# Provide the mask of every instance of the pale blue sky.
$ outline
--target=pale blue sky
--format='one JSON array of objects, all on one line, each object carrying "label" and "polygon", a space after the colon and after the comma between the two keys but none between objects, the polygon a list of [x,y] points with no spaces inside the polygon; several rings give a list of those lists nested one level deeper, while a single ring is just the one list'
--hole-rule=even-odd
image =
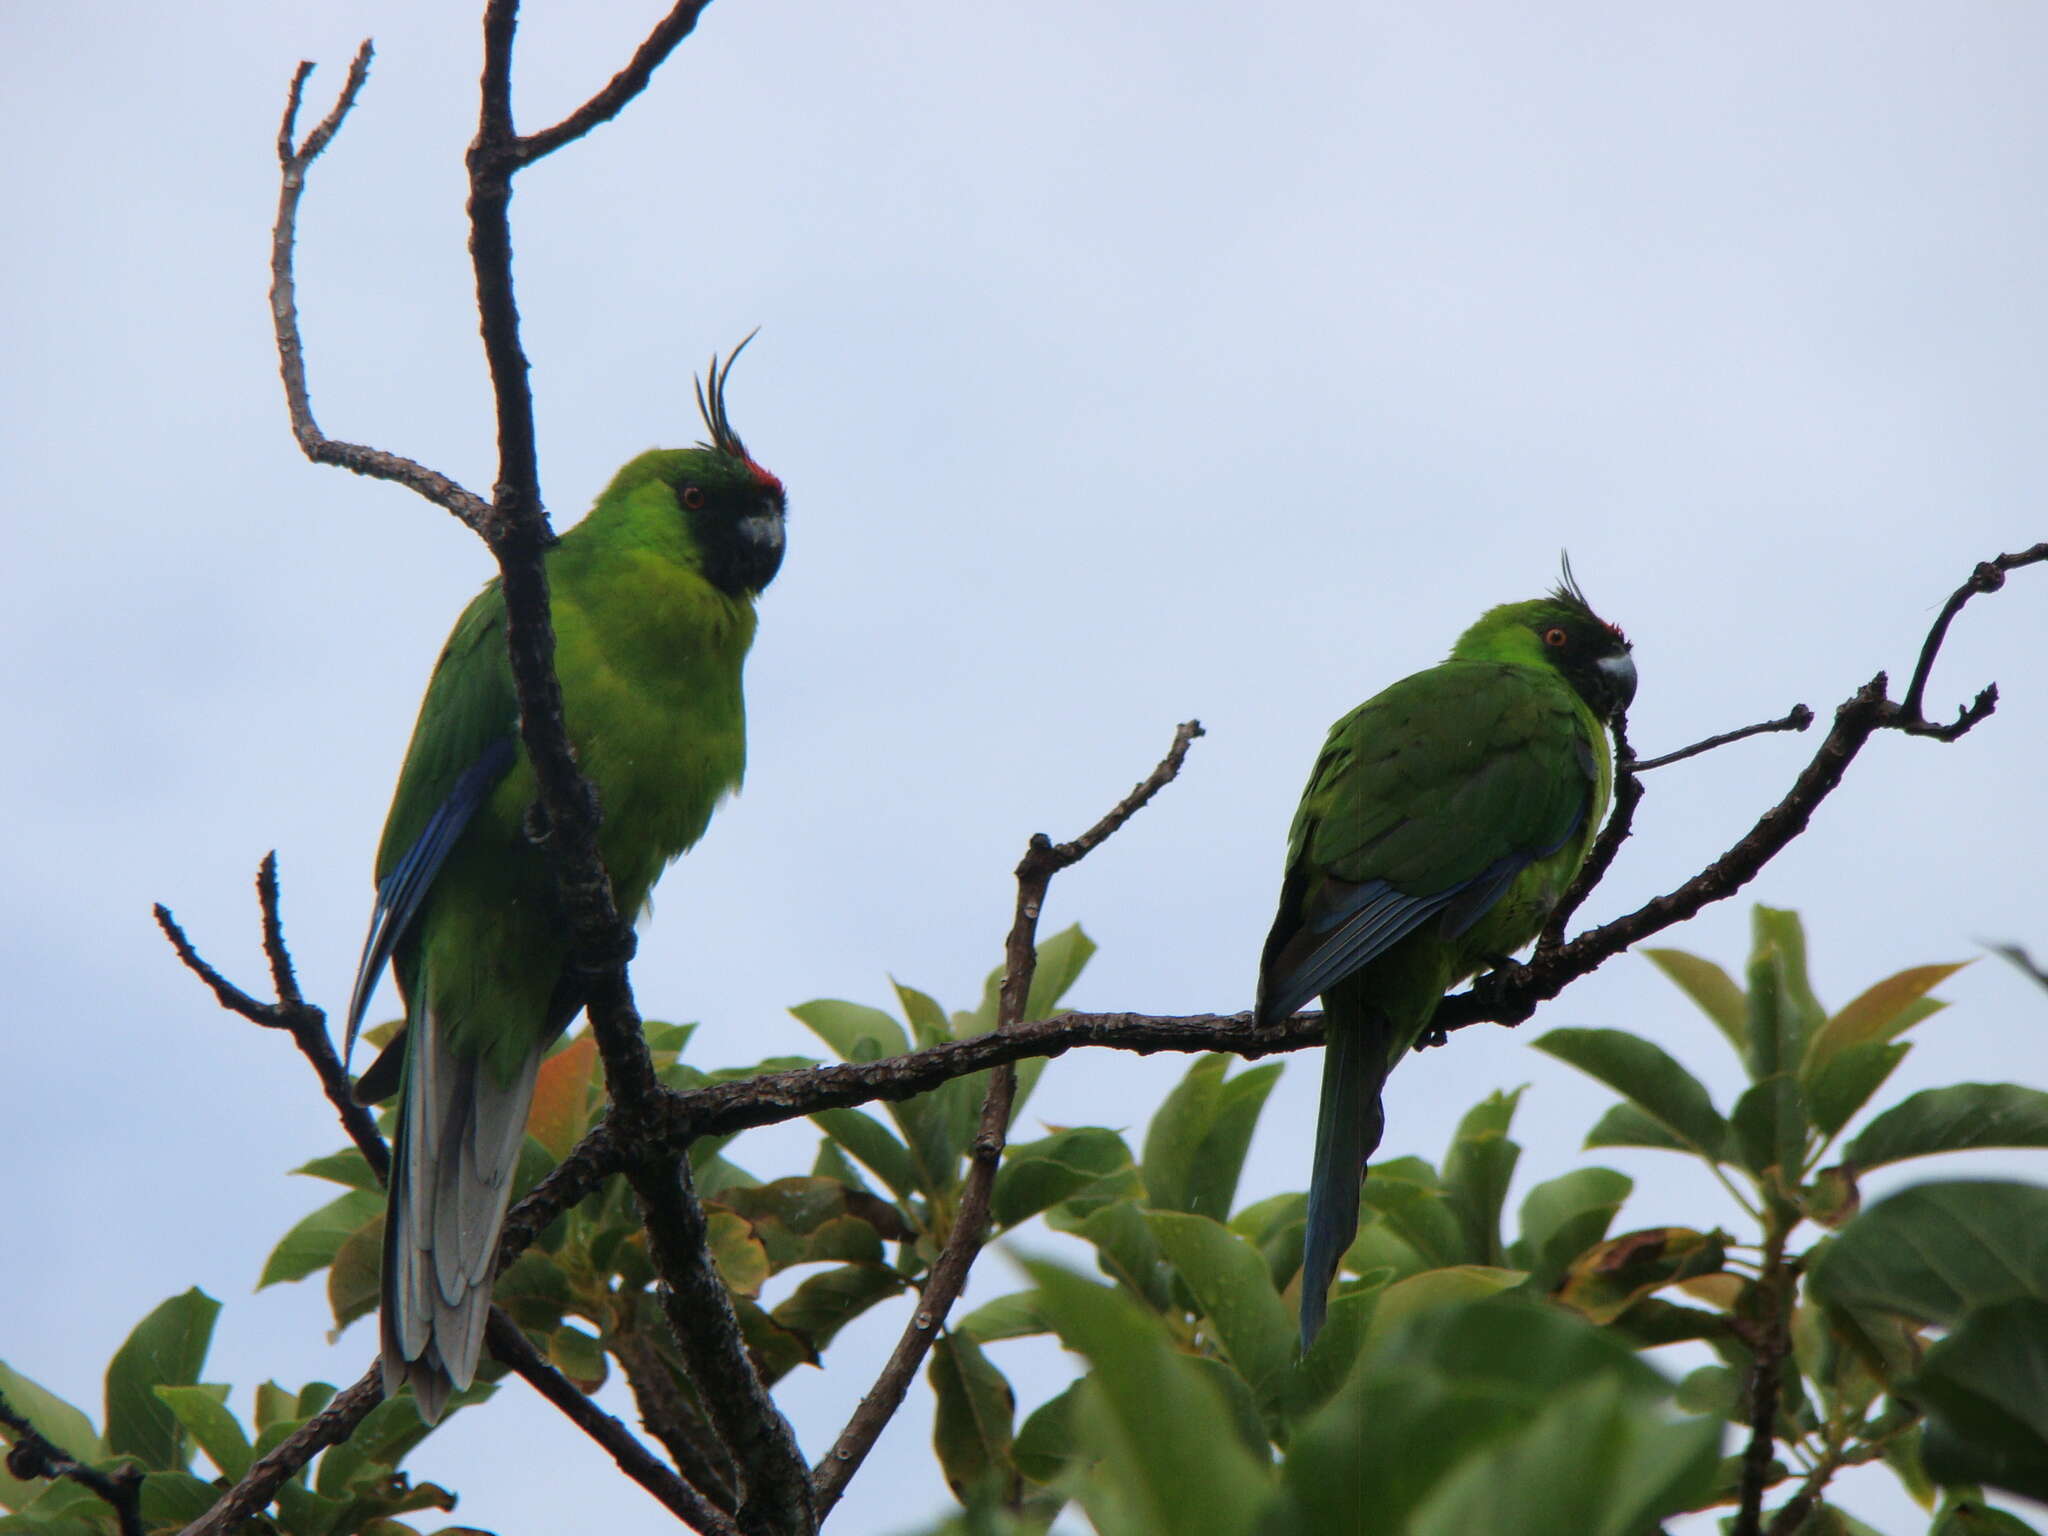
[{"label": "pale blue sky", "polygon": [[[721,2],[626,117],[522,179],[514,208],[548,498],[565,523],[630,453],[696,437],[690,372],[760,324],[731,388],[735,424],[791,491],[790,553],[750,668],[754,758],[746,793],[661,888],[635,977],[649,1014],[700,1019],[707,1064],[812,1047],[783,1007],[821,994],[883,1002],[888,972],[963,1005],[997,957],[1025,836],[1078,831],[1149,767],[1183,717],[1208,725],[1181,784],[1054,891],[1048,925],[1081,919],[1104,946],[1075,1002],[1170,1013],[1247,1007],[1289,813],[1328,721],[1443,650],[1480,608],[1544,589],[1565,546],[1594,601],[1638,642],[1637,744],[1658,751],[1807,701],[1824,712],[1882,666],[1902,677],[1939,602],[1980,558],[2042,538],[2048,462],[2048,12],[2018,4],[1041,6]],[[428,664],[488,564],[474,537],[424,502],[302,461],[285,427],[264,300],[277,116],[293,63],[311,57],[321,110],[362,35],[380,48],[368,91],[306,199],[301,287],[316,409],[329,432],[398,449],[487,489],[491,438],[463,244],[461,158],[473,118],[477,28],[460,5],[0,6],[9,239],[0,249],[0,441],[14,750],[0,756],[11,1011],[0,1162],[14,1174],[0,1284],[0,1357],[94,1409],[103,1360],[145,1308],[195,1282],[225,1300],[213,1376],[353,1379],[374,1347],[365,1327],[328,1348],[317,1289],[248,1293],[269,1242],[322,1195],[282,1172],[340,1137],[286,1044],[221,1015],[173,964],[147,914],[162,899],[232,975],[259,978],[249,877],[266,848],[281,855],[290,935],[312,997],[343,999],[366,917],[371,853]],[[2009,937],[2048,950],[2039,767],[2048,748],[2048,572],[2034,570],[1960,622],[1932,692],[1945,710],[1996,677],[2002,710],[1960,747],[1883,738],[1753,895],[1807,912],[1821,995],[1837,1004],[1886,971]],[[1607,1096],[1527,1047],[1533,1029],[1570,1022],[1642,1029],[1731,1092],[1712,1032],[1639,959],[1619,960],[1515,1034],[1479,1029],[1402,1067],[1390,1090],[1388,1148],[1435,1155],[1468,1103],[1524,1081],[1522,1186],[1563,1170]],[[501,1531],[666,1529],[648,1501],[517,1386],[420,1452],[414,1469],[464,1491],[460,1519]],[[1636,835],[1588,917],[1609,916],[1692,873],[1780,795],[1814,740],[1778,738],[1656,774]],[[1992,960],[1959,975],[1896,1087],[2002,1077],[2048,1087],[2045,999]],[[519,64],[522,123],[551,122],[613,71],[659,6],[533,3]],[[1185,1063],[1076,1053],[1048,1072],[1033,1118],[1136,1125]],[[885,1441],[833,1528],[897,1530],[945,1501],[914,1408]],[[808,1448],[826,1445],[900,1319],[881,1313],[786,1393]],[[1316,1062],[1285,1074],[1246,1173],[1248,1197],[1304,1183]],[[1628,1226],[1700,1218],[1713,1196],[1666,1158],[1613,1156],[1640,1180]],[[1669,938],[1734,965],[1747,945],[1740,901]],[[1028,1406],[1065,1370],[1050,1348],[1001,1347]],[[1918,1529],[1895,1494],[1847,1499],[1885,1530]],[[737,1152],[762,1167],[800,1156],[792,1131]],[[2048,1171],[2038,1155],[1926,1170]],[[976,1295],[1016,1284],[992,1258]]]}]

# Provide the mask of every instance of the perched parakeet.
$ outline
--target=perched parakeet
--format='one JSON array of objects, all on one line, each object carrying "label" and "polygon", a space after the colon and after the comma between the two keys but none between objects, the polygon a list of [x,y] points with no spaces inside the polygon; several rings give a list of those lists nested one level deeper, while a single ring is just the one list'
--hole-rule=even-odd
[{"label": "perched parakeet", "polygon": [[1279,908],[1263,953],[1255,1018],[1271,1025],[1320,995],[1327,1011],[1326,1052],[1302,1268],[1300,1322],[1304,1350],[1322,1326],[1330,1286],[1355,1233],[1365,1164],[1384,1130],[1380,1092],[1394,1065],[1422,1040],[1447,989],[1531,941],[1582,865],[1610,798],[1613,762],[1605,724],[1628,706],[1637,682],[1629,646],[1620,630],[1596,617],[1566,569],[1564,583],[1547,598],[1493,608],[1461,636],[1446,662],[1397,682],[1338,721],[1329,733],[1293,822]]},{"label": "perched parakeet", "polygon": [[[405,1003],[406,1028],[357,1084],[358,1097],[373,1103],[402,1085],[383,1250],[381,1356],[387,1396],[408,1380],[429,1423],[473,1377],[490,1304],[495,1254],[541,1058],[582,1007],[549,859],[526,829],[537,783],[520,741],[500,586],[494,579],[464,612],[435,664],[376,857],[377,897],[347,1021],[351,1045],[384,962],[390,959]],[[756,629],[755,598],[776,574],[784,554],[785,490],[747,451],[726,417],[724,370],[715,358],[698,400],[711,440],[693,449],[647,451],[620,469],[591,512],[545,555],[566,723],[583,772],[596,787],[602,818],[598,841],[621,914],[637,917],[662,869],[701,836],[716,803],[740,784],[745,758],[742,667]]]}]

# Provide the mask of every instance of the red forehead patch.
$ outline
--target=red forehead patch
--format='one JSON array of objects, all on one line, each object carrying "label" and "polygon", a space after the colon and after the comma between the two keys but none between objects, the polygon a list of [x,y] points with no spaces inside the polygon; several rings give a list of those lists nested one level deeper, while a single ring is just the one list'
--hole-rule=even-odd
[{"label": "red forehead patch", "polygon": [[749,457],[746,461],[748,468],[757,484],[763,488],[780,493],[784,490],[779,478]]}]

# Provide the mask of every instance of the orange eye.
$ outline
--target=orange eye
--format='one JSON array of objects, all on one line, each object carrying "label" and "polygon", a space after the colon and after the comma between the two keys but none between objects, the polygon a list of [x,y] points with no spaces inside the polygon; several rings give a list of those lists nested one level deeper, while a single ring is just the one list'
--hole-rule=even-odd
[{"label": "orange eye", "polygon": [[1554,648],[1562,648],[1567,644],[1568,638],[1567,632],[1562,627],[1553,627],[1544,632],[1543,639],[1545,644]]},{"label": "orange eye", "polygon": [[678,497],[685,508],[692,510],[703,509],[706,499],[703,489],[693,484],[683,486]]}]

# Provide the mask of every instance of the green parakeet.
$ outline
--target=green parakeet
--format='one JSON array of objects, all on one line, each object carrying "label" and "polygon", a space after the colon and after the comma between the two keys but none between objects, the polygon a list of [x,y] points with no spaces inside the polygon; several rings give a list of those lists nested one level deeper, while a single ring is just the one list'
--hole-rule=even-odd
[{"label": "green parakeet", "polygon": [[1383,1133],[1382,1086],[1402,1056],[1421,1041],[1446,990],[1531,941],[1582,865],[1610,798],[1613,762],[1605,724],[1628,706],[1637,680],[1623,633],[1596,616],[1566,569],[1564,583],[1547,598],[1493,608],[1463,634],[1444,663],[1398,681],[1338,721],[1328,734],[1292,826],[1278,913],[1264,948],[1255,1018],[1273,1024],[1320,995],[1327,1011],[1326,1054],[1301,1276],[1300,1325],[1304,1350],[1322,1327],[1330,1285],[1355,1234],[1365,1165]]},{"label": "green parakeet", "polygon": [[[377,899],[348,1014],[351,1046],[381,969],[390,960],[405,1004],[406,1030],[359,1082],[357,1096],[372,1103],[402,1084],[383,1249],[381,1356],[387,1396],[408,1380],[429,1423],[473,1377],[490,1305],[495,1255],[541,1058],[582,1007],[549,859],[526,831],[537,783],[520,741],[499,583],[492,581],[458,619],[429,683],[377,853]],[[663,867],[700,838],[716,803],[740,784],[745,760],[742,667],[756,629],[755,598],[777,573],[784,553],[785,490],[747,451],[727,420],[723,371],[715,358],[698,400],[711,440],[693,449],[647,451],[620,469],[591,512],[545,555],[567,728],[603,813],[598,841],[622,915],[637,917]]]}]

